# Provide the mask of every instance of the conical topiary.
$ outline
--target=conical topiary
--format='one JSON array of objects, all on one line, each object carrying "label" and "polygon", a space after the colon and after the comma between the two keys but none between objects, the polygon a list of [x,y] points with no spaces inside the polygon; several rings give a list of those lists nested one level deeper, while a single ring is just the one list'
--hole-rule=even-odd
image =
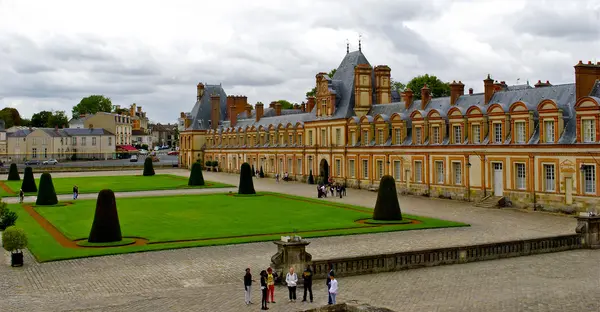
[{"label": "conical topiary", "polygon": [[402,220],[402,216],[399,204],[396,188],[395,181],[393,177],[389,175],[382,176],[379,186],[378,195],[373,215],[373,220],[391,221],[398,220]]},{"label": "conical topiary", "polygon": [[247,163],[243,163],[241,167],[240,178],[238,193],[239,194],[256,194],[253,184],[251,169],[250,165]]},{"label": "conical topiary", "polygon": [[37,192],[37,187],[35,182],[32,168],[28,166],[29,167],[26,167],[24,172],[24,176],[21,188],[24,192]]},{"label": "conical topiary", "polygon": [[314,184],[314,177],[312,173],[312,170],[310,170],[309,173],[308,182],[307,180],[308,184]]},{"label": "conical topiary", "polygon": [[17,166],[15,163],[11,163],[7,180],[10,181],[19,181],[20,179],[20,178]]},{"label": "conical topiary", "polygon": [[40,183],[36,203],[36,205],[56,205],[58,202],[57,196],[55,190],[50,173],[43,173],[40,179]]},{"label": "conical topiary", "polygon": [[91,243],[104,243],[121,241],[122,237],[114,192],[108,189],[104,189],[99,192],[97,200],[95,214],[90,234],[88,240]]},{"label": "conical topiary", "polygon": [[202,172],[202,168],[201,163],[197,162],[195,162],[192,166],[188,183],[189,186],[200,186],[205,185],[205,183]]},{"label": "conical topiary", "polygon": [[264,178],[265,176],[262,166],[260,167],[259,176],[260,178]]},{"label": "conical topiary", "polygon": [[147,157],[145,160],[144,165],[143,176],[151,176],[155,175],[155,172],[153,166],[152,157]]},{"label": "conical topiary", "polygon": [[251,167],[253,177],[256,173],[255,168],[253,164]]}]

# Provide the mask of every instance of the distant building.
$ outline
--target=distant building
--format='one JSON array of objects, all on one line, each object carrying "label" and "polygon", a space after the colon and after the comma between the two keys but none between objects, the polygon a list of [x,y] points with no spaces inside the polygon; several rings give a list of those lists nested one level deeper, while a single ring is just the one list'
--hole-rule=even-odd
[{"label": "distant building", "polygon": [[164,125],[159,123],[151,125],[150,124],[150,128],[152,136],[152,141],[154,146],[163,146],[174,147],[177,139],[176,136],[178,126],[174,124],[168,124]]}]

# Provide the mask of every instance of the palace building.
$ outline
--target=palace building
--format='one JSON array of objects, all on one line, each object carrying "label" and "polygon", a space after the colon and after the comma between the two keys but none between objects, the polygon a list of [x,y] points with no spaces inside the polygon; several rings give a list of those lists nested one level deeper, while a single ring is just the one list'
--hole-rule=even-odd
[{"label": "palace building", "polygon": [[[376,189],[382,175],[393,175],[400,193],[479,201],[508,197],[516,207],[538,206],[584,212],[600,202],[599,167],[600,153],[600,63],[580,62],[575,66],[575,83],[556,85],[540,81],[532,87],[528,84],[512,86],[494,80],[488,75],[483,81],[484,93],[473,93],[471,88],[465,95],[465,85],[459,81],[450,83],[451,93],[449,97],[433,98],[427,85],[420,90],[405,90],[401,95],[390,89],[391,69],[386,65],[372,66],[359,47],[359,51],[348,51],[331,80],[324,71],[316,75],[316,96],[291,109],[282,109],[280,104],[273,102],[266,109],[261,102],[252,107],[244,96],[227,96],[221,85],[197,84],[197,102],[189,114],[181,114],[185,130],[180,133],[180,164],[188,168],[195,161],[216,160],[221,171],[236,172],[244,161],[270,175],[287,173],[294,179],[305,182],[311,171],[317,181],[319,176],[330,177],[351,187]],[[414,92],[420,92],[421,100],[414,100]]]}]

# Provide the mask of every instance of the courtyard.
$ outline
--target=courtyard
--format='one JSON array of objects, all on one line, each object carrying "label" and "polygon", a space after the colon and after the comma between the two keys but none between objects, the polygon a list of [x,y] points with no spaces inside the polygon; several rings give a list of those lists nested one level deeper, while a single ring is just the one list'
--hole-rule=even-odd
[{"label": "courtyard", "polygon": [[[36,262],[31,254],[26,253],[26,267],[14,269],[6,265],[0,266],[0,275],[9,277],[0,280],[0,295],[8,300],[0,301],[0,310],[15,311],[67,311],[72,310],[103,311],[107,310],[120,311],[240,311],[248,308],[243,304],[243,290],[240,286],[244,268],[250,266],[255,274],[267,266],[276,249],[270,241],[245,244],[179,249],[42,263]],[[445,311],[510,311],[533,310],[554,311],[597,310],[599,279],[595,268],[600,256],[597,252],[584,250],[536,256],[340,279],[340,301],[358,301],[391,308],[397,311],[411,311],[415,309]],[[575,221],[571,217],[520,211],[477,208],[462,202],[414,197],[400,197],[402,213],[471,224],[464,227],[312,238],[307,250],[316,259],[361,255],[549,236],[574,233]],[[277,182],[269,179],[254,179],[257,190],[307,197],[316,197],[313,185]],[[376,193],[349,189],[347,197],[321,199],[322,202],[370,207],[374,205]],[[278,303],[270,306],[274,311],[294,311],[326,303],[324,282],[315,281],[315,305]],[[188,190],[116,193],[118,199],[139,195],[154,196],[176,193],[182,195],[210,191],[192,189]],[[205,179],[235,186],[240,178],[236,175],[206,172]],[[188,170],[166,170],[162,173],[187,176]],[[285,288],[276,289],[276,297],[285,299]],[[83,194],[81,199],[94,198],[94,194]],[[62,195],[58,200],[69,201],[69,195]],[[127,171],[102,174],[127,175]],[[77,176],[74,172],[55,177]],[[254,302],[259,302],[258,293],[254,292]],[[10,203],[17,199],[5,199]]]}]

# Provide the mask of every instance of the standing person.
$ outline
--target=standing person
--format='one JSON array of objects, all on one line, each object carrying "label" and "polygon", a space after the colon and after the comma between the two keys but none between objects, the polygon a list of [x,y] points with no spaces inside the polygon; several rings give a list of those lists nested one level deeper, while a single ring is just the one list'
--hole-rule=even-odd
[{"label": "standing person", "polygon": [[326,279],[326,283],[328,294],[328,304],[332,304],[332,298],[330,294],[331,281],[330,277],[333,275],[334,275],[333,265],[330,264],[330,270],[328,274],[328,278]]},{"label": "standing person", "polygon": [[268,297],[267,290],[267,272],[263,269],[260,273],[261,278],[260,281],[262,295],[261,302],[261,309],[264,310],[268,310],[267,303],[267,295]]},{"label": "standing person", "polygon": [[253,302],[251,302],[251,292],[252,282],[256,282],[252,278],[252,276],[250,272],[250,268],[246,268],[246,273],[244,277],[245,297],[245,301],[246,305],[253,304]]},{"label": "standing person", "polygon": [[289,271],[286,276],[286,283],[288,287],[289,295],[289,301],[291,302],[295,302],[296,300],[296,291],[298,278],[295,272],[293,267],[290,267]]},{"label": "standing person", "polygon": [[75,184],[73,187],[73,199],[76,200],[78,196],[78,188]]},{"label": "standing person", "polygon": [[[274,285],[275,279],[277,274],[273,273],[273,271],[271,267],[270,266],[267,270],[267,282],[268,292],[267,301],[271,303],[276,303],[274,300]],[[269,300],[270,297],[270,302]]]},{"label": "standing person", "polygon": [[333,272],[330,276],[330,280],[331,280],[330,284],[329,295],[331,299],[331,303],[328,304],[336,304],[336,298],[338,291],[338,282],[335,278]]},{"label": "standing person", "polygon": [[312,283],[312,271],[310,265],[307,265],[307,267],[303,273],[304,289],[304,293],[302,302],[306,302],[307,300],[307,291],[309,292],[310,296],[310,300],[311,304],[313,302]]},{"label": "standing person", "polygon": [[19,202],[22,203],[23,203],[24,199],[24,193],[22,189],[20,189],[19,196]]}]

